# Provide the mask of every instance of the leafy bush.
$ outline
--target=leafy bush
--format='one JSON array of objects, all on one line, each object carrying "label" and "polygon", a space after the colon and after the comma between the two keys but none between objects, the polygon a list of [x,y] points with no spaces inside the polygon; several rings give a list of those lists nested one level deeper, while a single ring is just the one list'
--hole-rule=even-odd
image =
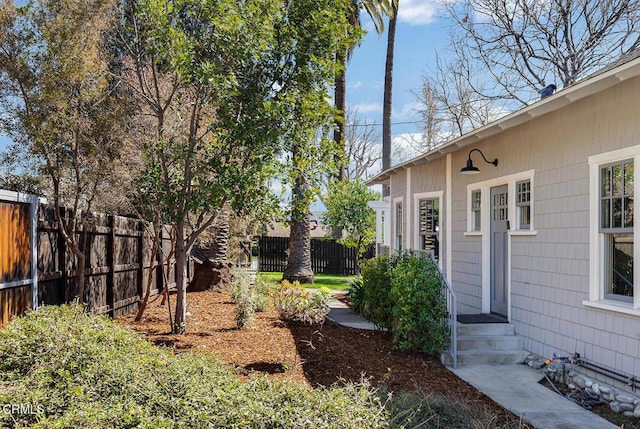
[{"label": "leafy bush", "polygon": [[236,323],[239,328],[248,325],[253,319],[254,312],[263,312],[269,307],[268,288],[268,282],[262,279],[257,277],[255,285],[251,285],[251,279],[249,273],[245,270],[237,269],[233,271],[233,277],[231,287],[231,295],[232,299],[236,305]]},{"label": "leafy bush", "polygon": [[441,290],[440,274],[431,259],[425,259],[407,253],[389,257],[380,255],[364,264],[362,272],[362,285],[355,284],[349,288],[354,310],[381,327],[393,330],[394,344],[400,349],[420,349],[427,353],[434,353],[446,347],[449,341],[446,302]]},{"label": "leafy bush", "polygon": [[140,335],[120,326],[104,317],[96,317],[86,313],[79,304],[56,307],[45,307],[17,319],[0,332],[0,404],[32,404],[36,413],[0,413],[0,427],[23,428],[81,427],[102,428],[186,428],[209,427],[242,428],[280,428],[303,427],[336,428],[386,428],[386,412],[379,401],[365,384],[349,385],[342,388],[313,390],[291,381],[271,381],[258,378],[244,384],[210,354],[186,354],[173,355],[169,350],[153,346]]},{"label": "leafy bush", "polygon": [[359,314],[363,314],[363,312],[366,301],[364,285],[364,281],[362,277],[356,277],[349,283],[348,288],[348,297],[351,304],[351,309]]},{"label": "leafy bush", "polygon": [[293,284],[284,279],[272,292],[272,296],[275,307],[282,317],[288,320],[301,321],[311,324],[314,323],[322,323],[329,311],[328,302],[331,297],[331,291],[324,286],[312,292],[300,286],[300,283],[296,281]]},{"label": "leafy bush", "polygon": [[364,292],[363,291],[364,302],[361,314],[368,319],[379,326],[385,328],[392,328],[392,311],[393,303],[391,297],[391,290],[390,271],[395,259],[384,256],[378,256],[365,262],[362,269],[363,286]]},{"label": "leafy bush", "polygon": [[393,320],[394,344],[401,349],[419,349],[427,353],[434,353],[447,347],[449,342],[449,330],[447,320],[447,311],[445,297],[441,290],[442,286],[438,271],[433,261],[408,254],[404,254],[398,257],[396,265],[390,272],[391,286],[391,295],[393,302]]},{"label": "leafy bush", "polygon": [[[411,428],[432,429],[519,429],[523,428],[522,422],[514,418],[504,424],[500,423],[494,411],[474,402],[465,402],[457,400],[453,400],[449,397],[437,394],[426,394],[422,392],[402,392],[389,398],[385,403],[389,416],[389,428],[407,429]],[[500,421],[504,421],[503,417]]]},{"label": "leafy bush", "polygon": [[241,328],[247,325],[253,320],[256,304],[254,298],[253,288],[250,283],[250,277],[247,270],[237,269],[233,271],[233,277],[231,287],[231,296],[236,305],[236,311],[235,318],[237,327]]},{"label": "leafy bush", "polygon": [[253,292],[254,307],[256,312],[264,312],[269,306],[270,302],[269,295],[270,287],[270,283],[265,279],[260,277],[256,277],[256,284],[254,285]]}]

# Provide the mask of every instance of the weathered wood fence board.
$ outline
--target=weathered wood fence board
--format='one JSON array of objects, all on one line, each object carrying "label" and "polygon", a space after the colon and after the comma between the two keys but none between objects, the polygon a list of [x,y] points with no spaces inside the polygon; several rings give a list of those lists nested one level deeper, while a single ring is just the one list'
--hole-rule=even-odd
[{"label": "weathered wood fence board", "polygon": [[[38,305],[57,305],[71,301],[76,293],[77,258],[67,247],[55,221],[55,213],[51,206],[39,205],[36,218],[36,207],[16,200],[12,201],[4,197],[10,193],[4,192],[0,197],[0,327],[6,325],[10,318]],[[83,242],[86,233],[85,301],[94,313],[119,316],[136,310],[148,280],[149,271],[153,269],[151,296],[156,295],[166,288],[171,289],[176,285],[175,258],[165,261],[172,248],[172,241],[169,227],[164,227],[160,235],[162,250],[152,259],[152,238],[146,224],[137,219],[93,213],[87,229],[78,231],[78,243]],[[187,282],[193,277],[193,263],[190,259],[187,269]],[[31,258],[31,253],[36,251],[33,242],[37,242],[37,262]],[[165,272],[167,263],[171,264],[172,269],[168,279]],[[32,216],[38,232],[32,228]],[[63,216],[67,216],[70,212],[63,210]],[[33,293],[37,289],[37,300]]]},{"label": "weathered wood fence board", "polygon": [[[338,243],[334,240],[321,239],[311,238],[311,259],[312,269],[314,273],[318,273],[342,275],[353,275],[357,273],[356,258],[356,253],[354,248],[348,248]],[[286,267],[289,242],[289,237],[277,237],[261,236],[259,242],[259,270],[267,272],[277,272],[284,271]],[[368,253],[365,257],[372,257]]]},{"label": "weathered wood fence board", "polygon": [[[118,316],[135,310],[146,286],[150,269],[153,265],[157,265],[152,274],[152,296],[162,292],[165,287],[172,289],[175,285],[175,272],[172,268],[170,278],[165,279],[166,260],[162,266],[157,261],[165,260],[172,248],[171,237],[168,227],[164,228],[160,236],[162,251],[151,261],[152,238],[144,223],[137,219],[101,214],[97,214],[92,217],[86,233],[86,255],[85,272],[87,279],[85,290],[85,300],[93,312],[99,314],[107,313],[112,316]],[[55,222],[54,214],[51,208],[41,207],[39,225],[39,265],[38,269],[40,286],[39,300],[40,304],[59,304],[70,301],[75,296],[77,289],[76,283],[77,263],[75,255],[67,249]],[[77,240],[82,243],[85,231],[79,230]],[[189,263],[187,273],[187,279],[191,279],[193,268]],[[169,261],[173,268],[176,260],[172,257]]]}]

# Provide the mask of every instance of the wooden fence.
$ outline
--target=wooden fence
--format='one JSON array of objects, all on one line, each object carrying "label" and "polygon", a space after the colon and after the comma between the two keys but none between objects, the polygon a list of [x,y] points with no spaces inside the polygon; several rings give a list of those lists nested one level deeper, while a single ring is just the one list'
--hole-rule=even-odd
[{"label": "wooden fence", "polygon": [[[76,277],[77,261],[59,232],[52,207],[40,205],[37,214],[37,268],[28,269],[27,247],[35,240],[24,241],[25,209],[18,202],[2,201],[0,205],[0,327],[4,326],[11,317],[40,305],[57,305],[71,301],[77,292]],[[135,311],[147,282],[150,267],[156,263],[151,261],[152,239],[144,223],[138,219],[94,213],[87,231],[78,230],[79,240],[86,231],[87,239],[85,271],[86,278],[85,301],[93,313],[117,316]],[[166,267],[166,260],[163,266],[158,265],[153,273],[151,295],[156,295],[166,287],[170,289],[175,286],[175,270],[171,270],[171,277],[166,280],[163,271]],[[169,231],[166,227],[161,234],[163,252],[158,252],[154,261],[165,260],[172,247]],[[37,285],[35,289],[28,279],[19,280],[33,272],[37,272]],[[190,259],[187,269],[187,281],[193,277],[193,263]],[[21,282],[25,284],[9,288],[2,285],[15,285]],[[175,265],[175,258],[167,262]],[[33,290],[37,291],[34,299]]]},{"label": "wooden fence", "polygon": [[38,200],[35,196],[5,191],[0,191],[0,327],[5,326],[12,315],[21,313],[24,309],[36,306],[37,302],[35,298],[37,289],[36,258],[36,248],[34,244],[36,235],[35,222]]},{"label": "wooden fence", "polygon": [[[107,313],[113,317],[135,311],[146,286],[150,268],[157,261],[165,259],[172,247],[169,230],[165,227],[161,233],[162,251],[151,260],[152,238],[144,223],[138,219],[104,214],[96,214],[92,216],[87,232],[87,240],[85,268],[86,282],[84,300],[95,314]],[[76,279],[77,267],[76,258],[67,247],[57,227],[52,208],[42,206],[39,212],[38,239],[39,304],[57,305],[72,300],[77,291]],[[173,288],[175,284],[175,270],[171,270],[171,277],[165,280],[163,272],[166,268],[166,260],[163,266],[158,265],[152,274],[152,296],[161,292],[166,287]],[[193,271],[191,262],[187,268],[187,281],[191,278]],[[78,240],[85,232],[80,230]],[[168,263],[175,264],[175,259],[171,259]]]},{"label": "wooden fence", "polygon": [[[354,248],[348,248],[338,243],[334,240],[311,238],[311,259],[312,269],[314,273],[319,273],[341,275],[355,275],[357,272],[356,261],[356,252]],[[284,271],[286,267],[289,244],[289,237],[277,237],[261,236],[259,240],[259,270],[267,272],[279,272]],[[373,252],[369,252],[365,257],[369,257],[373,256]]]}]

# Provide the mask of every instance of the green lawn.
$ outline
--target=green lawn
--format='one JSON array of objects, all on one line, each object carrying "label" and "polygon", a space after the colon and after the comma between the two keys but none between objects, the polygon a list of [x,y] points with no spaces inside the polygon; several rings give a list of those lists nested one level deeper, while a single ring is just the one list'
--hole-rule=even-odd
[{"label": "green lawn", "polygon": [[[333,290],[346,290],[350,282],[353,280],[354,276],[346,276],[323,274],[315,274],[315,284],[304,284],[301,286],[308,288],[318,288],[323,286]],[[265,279],[276,283],[281,281],[283,273],[281,272],[260,272],[258,275]]]}]

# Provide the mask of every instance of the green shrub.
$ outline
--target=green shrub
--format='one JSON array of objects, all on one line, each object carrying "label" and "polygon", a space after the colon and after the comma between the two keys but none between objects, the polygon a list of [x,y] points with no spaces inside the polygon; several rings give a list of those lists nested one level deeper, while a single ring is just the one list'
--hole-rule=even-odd
[{"label": "green shrub", "polygon": [[364,303],[361,314],[366,318],[381,327],[386,328],[391,328],[392,324],[392,306],[390,272],[394,259],[381,255],[367,261],[363,265],[362,270]]},{"label": "green shrub", "polygon": [[428,394],[421,392],[403,392],[391,396],[386,402],[386,407],[389,414],[389,427],[401,429],[417,428],[426,429],[519,429],[523,427],[521,421],[515,418],[500,424],[494,411],[480,404],[470,401],[453,400],[449,397],[438,394]]},{"label": "green shrub", "polygon": [[322,323],[329,311],[328,302],[331,297],[331,292],[327,287],[322,287],[312,292],[300,286],[300,283],[296,281],[293,284],[284,279],[272,292],[272,298],[276,309],[282,317],[288,320],[300,321],[308,323]]},{"label": "green shrub", "polygon": [[393,322],[394,344],[401,349],[418,349],[430,354],[446,348],[449,343],[449,330],[447,320],[447,309],[439,274],[436,266],[433,261],[408,254],[398,256],[395,267],[390,271],[391,287],[391,294],[393,302]]},{"label": "green shrub", "polygon": [[355,312],[362,315],[366,301],[364,285],[364,279],[360,276],[355,278],[349,283],[348,290],[348,297],[351,304],[351,309]]},{"label": "green shrub", "polygon": [[0,413],[0,427],[23,428],[188,428],[211,427],[238,428],[281,428],[304,427],[335,428],[385,428],[387,414],[380,402],[366,385],[348,385],[342,388],[312,390],[303,385],[288,381],[281,382],[258,379],[243,383],[211,355],[185,353],[173,356],[171,351],[151,345],[143,337],[105,318],[89,315],[78,305],[45,307],[17,319],[0,332],[0,404],[32,404],[36,413]]},{"label": "green shrub", "polygon": [[264,312],[268,307],[269,309],[270,301],[269,295],[271,283],[265,279],[258,276],[256,278],[256,283],[253,289],[253,297],[255,309],[256,312]]},{"label": "green shrub", "polygon": [[231,296],[236,305],[235,319],[237,327],[241,328],[248,325],[253,320],[256,304],[254,298],[253,288],[250,283],[250,278],[249,274],[246,270],[238,269],[233,270],[233,276],[231,288]]},{"label": "green shrub", "polygon": [[249,324],[253,320],[254,312],[263,312],[269,307],[269,283],[261,278],[257,277],[254,285],[251,284],[251,279],[249,273],[245,270],[236,268],[233,272],[233,277],[231,287],[231,297],[236,305],[236,323],[238,327],[243,327]]},{"label": "green shrub", "polygon": [[378,256],[366,262],[362,268],[362,284],[354,282],[350,288],[350,295],[354,310],[379,326],[393,330],[394,344],[400,349],[418,349],[428,353],[434,353],[446,347],[449,341],[449,332],[445,297],[442,293],[440,278],[436,265],[431,260],[405,253],[390,257]]}]

